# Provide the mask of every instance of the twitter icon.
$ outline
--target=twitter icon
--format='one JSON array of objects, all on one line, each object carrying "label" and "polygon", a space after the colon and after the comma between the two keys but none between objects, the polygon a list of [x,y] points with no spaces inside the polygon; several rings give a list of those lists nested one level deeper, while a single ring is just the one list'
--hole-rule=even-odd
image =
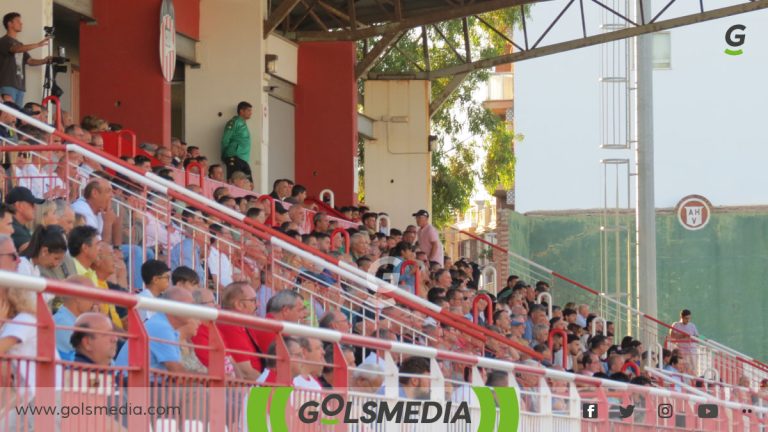
[{"label": "twitter icon", "polygon": [[630,417],[633,414],[634,410],[634,405],[629,405],[626,407],[619,406],[619,412],[620,416],[622,419]]}]

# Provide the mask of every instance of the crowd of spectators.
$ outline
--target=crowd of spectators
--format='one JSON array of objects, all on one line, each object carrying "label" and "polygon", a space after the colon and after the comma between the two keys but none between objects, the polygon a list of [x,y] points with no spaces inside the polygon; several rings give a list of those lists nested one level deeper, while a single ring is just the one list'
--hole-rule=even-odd
[{"label": "crowd of spectators", "polygon": [[[330,237],[340,221],[307,202],[308,188],[287,179],[277,179],[270,194],[274,207],[251,192],[233,196],[232,188],[252,190],[249,172],[237,169],[239,162],[220,164],[209,165],[198,149],[174,138],[171,148],[155,148],[152,156],[123,157],[125,162],[172,180],[169,167],[189,168],[216,181],[230,183],[213,190],[210,198],[260,224],[269,225],[306,246],[309,251],[330,255],[394,284],[452,314],[479,325],[496,334],[482,343],[468,335],[462,326],[447,325],[419,309],[409,308],[355,286],[321,265],[284,253],[281,260],[267,258],[271,251],[257,239],[244,240],[248,233],[235,234],[227,224],[210,220],[202,209],[187,205],[173,210],[173,224],[156,200],[126,178],[109,174],[97,163],[74,154],[54,153],[50,161],[29,153],[7,162],[1,175],[8,191],[0,208],[0,269],[27,275],[67,281],[79,285],[212,307],[275,320],[305,324],[387,340],[405,342],[641,385],[658,385],[646,372],[648,363],[658,364],[657,354],[633,337],[616,335],[614,323],[605,323],[585,304],[563,303],[555,306],[536,302],[539,294],[551,291],[547,281],[531,284],[512,275],[496,294],[479,285],[480,269],[476,263],[447,256],[427,210],[413,212],[414,223],[402,229],[389,226],[386,215],[362,205],[338,209],[348,223],[349,247],[345,247],[342,236]],[[77,328],[56,330],[57,358],[100,365],[128,366],[129,345],[109,331],[127,331],[127,309],[77,298],[48,299],[57,326]],[[210,328],[196,319],[141,310],[140,315],[150,339],[150,366],[156,371],[208,373]],[[276,333],[226,324],[216,324],[227,351],[225,366],[227,376],[259,383],[276,383]],[[36,335],[35,297],[29,291],[0,288],[0,318],[7,321],[0,329],[0,355],[36,355]],[[291,370],[294,387],[312,389],[333,388],[334,347],[309,337],[283,338],[292,359]],[[351,386],[382,394],[385,352],[345,346],[340,347],[351,369]],[[401,397],[429,398],[430,361],[416,357],[399,357]],[[662,352],[662,368],[679,376],[699,376],[695,345],[673,330],[674,350]],[[81,125],[65,124],[66,133],[98,149],[104,147],[99,133],[110,126],[103,120],[87,116]],[[465,367],[441,361],[449,398],[460,400],[467,391],[468,376]],[[2,128],[5,140],[22,144],[54,138],[21,124],[15,124],[25,135],[15,136]],[[509,384],[509,377],[501,372],[482,372],[488,385]],[[521,372],[515,376],[522,389],[537,387],[538,378]],[[697,336],[687,310],[674,328]],[[475,300],[483,312],[490,301],[491,317],[471,314]],[[536,411],[536,398],[522,397],[526,409]],[[35,382],[33,370],[21,377],[25,386]],[[244,250],[230,248],[238,234]],[[143,210],[132,213],[118,210],[127,207]],[[186,186],[193,192],[202,192],[197,185]],[[0,116],[1,123],[8,124],[14,120]]]}]

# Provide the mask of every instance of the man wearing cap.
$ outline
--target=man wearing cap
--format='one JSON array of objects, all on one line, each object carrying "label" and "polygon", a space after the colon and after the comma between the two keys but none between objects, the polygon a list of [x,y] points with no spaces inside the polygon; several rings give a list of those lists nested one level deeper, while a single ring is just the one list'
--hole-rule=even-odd
[{"label": "man wearing cap", "polygon": [[512,316],[510,325],[511,325],[510,335],[509,338],[514,341],[520,344],[527,346],[529,345],[528,341],[523,337],[525,331],[526,325],[526,318],[521,315]]},{"label": "man wearing cap", "polygon": [[444,260],[444,251],[443,246],[440,241],[438,232],[435,227],[429,223],[429,213],[425,210],[422,209],[412,215],[416,218],[416,223],[419,228],[417,235],[418,241],[418,248],[426,254],[429,261],[433,261],[439,263],[442,267]]},{"label": "man wearing cap", "polygon": [[8,194],[6,198],[6,203],[13,206],[15,210],[12,223],[13,229],[12,239],[17,250],[21,252],[26,248],[31,238],[31,233],[27,225],[34,221],[35,213],[35,204],[42,204],[45,200],[36,198],[29,189],[21,186],[16,186]]}]

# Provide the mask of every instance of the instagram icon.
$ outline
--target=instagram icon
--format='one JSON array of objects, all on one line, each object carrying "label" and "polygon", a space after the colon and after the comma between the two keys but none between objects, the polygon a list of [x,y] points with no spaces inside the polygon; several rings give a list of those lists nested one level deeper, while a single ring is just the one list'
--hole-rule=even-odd
[{"label": "instagram icon", "polygon": [[658,405],[658,417],[661,418],[671,418],[673,415],[673,408],[671,404],[662,404]]}]

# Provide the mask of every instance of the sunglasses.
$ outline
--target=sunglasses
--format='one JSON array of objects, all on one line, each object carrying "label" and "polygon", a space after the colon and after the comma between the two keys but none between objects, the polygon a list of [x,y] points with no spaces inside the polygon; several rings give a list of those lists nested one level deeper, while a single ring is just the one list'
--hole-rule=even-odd
[{"label": "sunglasses", "polygon": [[43,112],[41,111],[32,111],[31,114],[34,115],[39,115]]},{"label": "sunglasses", "polygon": [[16,261],[21,257],[15,252],[11,253],[4,253],[0,254],[0,256],[10,256],[14,262],[15,261]]},{"label": "sunglasses", "polygon": [[18,152],[18,157],[21,158],[27,158],[29,157],[29,153],[21,152],[19,154]]}]

